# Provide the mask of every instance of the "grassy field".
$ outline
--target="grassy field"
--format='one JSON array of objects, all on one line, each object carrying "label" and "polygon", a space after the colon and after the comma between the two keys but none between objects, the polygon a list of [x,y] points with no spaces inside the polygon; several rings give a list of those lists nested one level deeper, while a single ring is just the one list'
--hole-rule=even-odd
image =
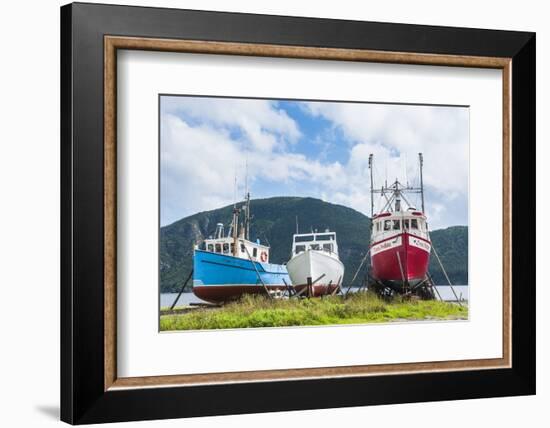
[{"label": "grassy field", "polygon": [[456,304],[437,301],[419,301],[394,299],[388,302],[371,293],[356,293],[345,298],[341,296],[328,296],[324,298],[306,299],[272,300],[262,296],[244,296],[241,300],[216,308],[207,308],[193,309],[185,313],[171,314],[161,314],[160,327],[161,331],[268,327],[329,325],[342,324],[377,323],[396,321],[423,320],[452,320],[469,318],[467,306],[462,307]]}]

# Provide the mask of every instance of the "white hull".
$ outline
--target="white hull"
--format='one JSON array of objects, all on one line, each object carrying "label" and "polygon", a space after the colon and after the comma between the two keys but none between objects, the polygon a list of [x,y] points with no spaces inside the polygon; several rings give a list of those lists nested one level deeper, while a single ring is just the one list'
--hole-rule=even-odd
[{"label": "white hull", "polygon": [[334,286],[340,285],[342,281],[344,273],[344,266],[335,254],[330,255],[322,251],[312,250],[307,250],[298,254],[288,261],[287,268],[293,286],[299,286],[307,284],[308,277],[315,281],[324,274],[324,276],[313,285],[315,286],[326,286],[330,284]]}]

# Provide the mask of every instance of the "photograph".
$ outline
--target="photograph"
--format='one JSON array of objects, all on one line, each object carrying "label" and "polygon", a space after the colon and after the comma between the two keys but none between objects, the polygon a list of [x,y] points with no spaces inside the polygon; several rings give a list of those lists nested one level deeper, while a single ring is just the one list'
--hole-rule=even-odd
[{"label": "photograph", "polygon": [[286,327],[401,322],[468,321],[469,129],[469,106],[380,103],[331,100],[301,100],[159,94],[159,228],[159,331]]},{"label": "photograph", "polygon": [[[537,221],[538,162],[546,158],[537,151],[537,78],[537,51],[546,34],[540,16],[516,6],[507,11],[433,8],[434,4],[408,8],[316,4],[315,13],[296,2],[277,6],[152,4],[72,3],[36,11],[9,24],[33,23],[41,36],[20,31],[23,43],[8,43],[18,66],[9,68],[15,124],[29,122],[28,100],[59,106],[38,109],[37,126],[16,125],[9,146],[22,153],[5,156],[14,171],[6,175],[8,185],[24,175],[28,189],[15,189],[14,219],[4,222],[16,238],[7,289],[21,291],[20,279],[28,272],[38,291],[32,310],[34,324],[6,325],[16,344],[57,348],[35,364],[9,364],[8,388],[25,398],[7,417],[12,422],[38,427],[47,417],[51,424],[147,423],[214,422],[251,420],[250,426],[306,423],[329,426],[355,419],[387,424],[387,410],[411,428],[442,425],[456,404],[459,424],[474,424],[490,411],[501,425],[516,426],[524,414],[538,415],[541,405],[537,344],[541,297],[536,267]],[[32,227],[49,235],[30,270],[29,242],[36,243],[37,232],[20,239]],[[29,396],[19,373],[47,381]],[[28,71],[51,61],[40,79],[28,78]],[[20,49],[51,38],[53,49]],[[7,319],[26,320],[17,304]],[[59,292],[44,286],[50,270]],[[26,332],[37,332],[37,340],[21,341]],[[34,98],[22,96],[21,89],[30,85]],[[43,215],[49,201],[54,209],[49,219]],[[54,318],[37,307],[59,310]],[[16,351],[6,354],[24,362]],[[60,140],[58,149],[45,143]]]}]

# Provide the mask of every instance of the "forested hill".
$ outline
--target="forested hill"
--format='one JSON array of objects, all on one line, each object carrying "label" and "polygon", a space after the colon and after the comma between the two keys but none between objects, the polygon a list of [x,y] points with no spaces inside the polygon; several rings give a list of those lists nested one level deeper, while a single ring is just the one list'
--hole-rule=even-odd
[{"label": "forested hill", "polygon": [[[296,216],[298,219],[300,232],[321,231],[328,229],[337,233],[340,258],[345,266],[344,284],[348,284],[368,249],[370,232],[370,219],[361,213],[350,208],[325,202],[318,199],[293,197],[274,197],[274,198],[251,200],[251,212],[253,216],[250,232],[251,239],[258,239],[271,247],[270,261],[274,263],[284,263],[288,261],[291,249],[292,236],[296,229]],[[230,224],[232,213],[232,205],[219,209],[198,213],[161,228],[160,233],[160,268],[161,292],[168,292],[178,290],[192,268],[193,243],[213,235],[217,223]],[[446,229],[431,232],[432,240],[452,280],[458,284],[467,284],[467,227],[451,227]],[[432,256],[431,270],[437,283],[444,283],[444,277]]]}]

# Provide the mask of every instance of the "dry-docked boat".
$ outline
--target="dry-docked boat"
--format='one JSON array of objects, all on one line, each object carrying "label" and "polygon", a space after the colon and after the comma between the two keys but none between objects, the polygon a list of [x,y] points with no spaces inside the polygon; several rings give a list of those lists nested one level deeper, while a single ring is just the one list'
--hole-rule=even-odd
[{"label": "dry-docked boat", "polygon": [[344,264],[339,260],[336,233],[328,231],[321,233],[293,234],[292,255],[286,266],[293,285],[297,293],[302,295],[317,296],[326,294],[330,294],[337,291],[343,278],[344,272]]},{"label": "dry-docked boat", "polygon": [[[412,187],[401,183],[397,180],[389,186],[385,185],[380,189],[375,190],[372,185],[372,154],[369,158],[369,164],[371,171],[371,200],[377,192],[385,197],[385,205],[378,213],[374,214],[374,202],[371,206],[372,218],[370,252],[372,270],[371,275],[380,284],[397,292],[405,292],[413,290],[426,281],[431,249],[431,243],[428,228],[427,219],[424,212],[424,203],[422,173],[422,155],[419,153],[420,171],[420,187]],[[422,210],[418,210],[409,204],[406,194],[416,193],[421,195]]]},{"label": "dry-docked boat", "polygon": [[[251,241],[249,237],[250,213],[250,197],[248,193],[242,210],[235,205],[233,211],[233,219],[226,235],[224,231],[223,223],[217,223],[215,236],[204,240],[201,245],[195,246],[193,264],[193,291],[196,296],[206,301],[218,303],[236,299],[245,294],[277,294],[286,289],[291,282],[285,265],[269,263],[269,257],[270,247],[260,243],[259,239]],[[244,224],[239,223],[240,212],[244,210]]]}]

